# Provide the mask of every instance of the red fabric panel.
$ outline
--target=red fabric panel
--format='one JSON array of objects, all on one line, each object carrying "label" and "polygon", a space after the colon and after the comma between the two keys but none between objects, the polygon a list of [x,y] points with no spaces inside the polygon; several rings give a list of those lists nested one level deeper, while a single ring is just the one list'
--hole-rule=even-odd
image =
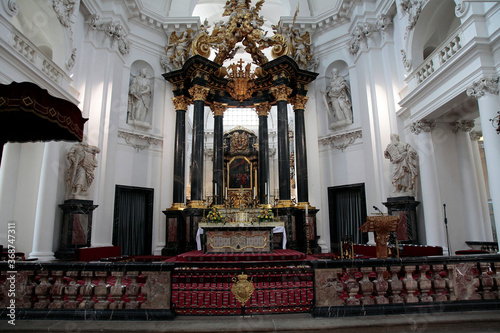
[{"label": "red fabric panel", "polygon": [[83,118],[80,109],[75,105],[69,101],[52,96],[45,90],[33,83],[27,82],[13,82],[8,85],[0,84],[0,142],[17,142],[63,140],[74,141],[82,141],[83,135],[84,125],[87,119]]}]

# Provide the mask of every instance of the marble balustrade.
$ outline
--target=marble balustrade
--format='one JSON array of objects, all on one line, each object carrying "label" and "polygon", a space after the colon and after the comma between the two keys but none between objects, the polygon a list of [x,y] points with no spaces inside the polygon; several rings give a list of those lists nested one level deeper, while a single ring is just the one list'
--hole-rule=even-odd
[{"label": "marble balustrade", "polygon": [[[22,309],[36,310],[36,317],[43,317],[43,311],[51,312],[72,313],[94,311],[94,317],[98,310],[101,318],[106,318],[106,312],[122,310],[129,315],[132,311],[133,317],[138,319],[153,316],[163,319],[171,319],[170,307],[171,295],[171,272],[174,266],[169,263],[102,262],[89,263],[79,262],[54,262],[50,263],[30,262],[17,262],[14,271],[6,269],[6,264],[0,262],[0,312],[8,307],[13,297],[9,297],[9,277],[15,281],[15,305],[17,310]],[[69,316],[75,318],[74,314]]]},{"label": "marble balustrade", "polygon": [[342,260],[321,262],[315,266],[315,309],[313,313],[318,316],[356,315],[359,309],[370,310],[366,305],[374,305],[373,312],[378,314],[400,312],[403,307],[407,312],[411,307],[433,311],[437,309],[463,307],[467,311],[467,304],[476,302],[481,303],[481,307],[498,309],[500,304],[500,256],[495,255],[479,256],[433,257],[376,260]]},{"label": "marble balustrade", "polygon": [[[500,255],[470,255],[447,257],[417,257],[396,259],[330,260],[304,261],[303,265],[310,265],[314,270],[314,294],[313,315],[326,316],[406,312],[413,309],[433,309],[442,312],[444,308],[469,307],[472,303],[474,308],[500,309]],[[12,299],[8,296],[9,286],[8,278],[15,274],[15,298],[16,310],[25,309],[26,314],[35,311],[38,317],[44,313],[56,314],[60,311],[72,312],[95,311],[92,313],[112,313],[115,318],[121,313],[142,313],[145,318],[156,312],[157,318],[172,318],[171,307],[171,271],[193,268],[187,263],[155,262],[151,263],[127,262],[16,262],[15,273],[9,270],[6,262],[0,262],[0,313],[5,312]],[[196,264],[198,269],[215,266],[225,267],[227,263]]]}]

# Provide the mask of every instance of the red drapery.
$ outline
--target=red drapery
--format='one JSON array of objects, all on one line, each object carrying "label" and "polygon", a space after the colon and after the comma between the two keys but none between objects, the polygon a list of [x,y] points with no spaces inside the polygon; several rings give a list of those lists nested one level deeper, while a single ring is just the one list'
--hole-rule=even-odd
[{"label": "red drapery", "polygon": [[0,143],[11,142],[48,141],[54,140],[77,141],[81,141],[83,137],[83,133],[84,125],[87,119],[83,118],[80,109],[71,102],[52,96],[45,90],[33,83],[27,82],[13,82],[8,85],[0,84]]}]

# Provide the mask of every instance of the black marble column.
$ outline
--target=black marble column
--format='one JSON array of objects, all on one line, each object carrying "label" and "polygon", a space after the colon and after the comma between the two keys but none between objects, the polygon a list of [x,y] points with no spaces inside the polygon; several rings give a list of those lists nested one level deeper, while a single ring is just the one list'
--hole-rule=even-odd
[{"label": "black marble column", "polygon": [[299,206],[308,204],[309,199],[308,194],[308,181],[307,158],[304,111],[306,102],[307,102],[308,98],[303,96],[296,96],[293,101],[294,105],[295,119],[295,137],[296,149],[295,153],[296,161],[296,168],[297,176],[296,174],[297,190],[297,202]]},{"label": "black marble column", "polygon": [[173,195],[173,204],[171,209],[183,209],[185,206],[185,153],[185,138],[186,134],[185,129],[185,120],[187,107],[190,101],[184,96],[172,98],[176,108],[175,146],[174,147],[174,172]]},{"label": "black marble column", "polygon": [[258,156],[258,187],[259,203],[263,205],[269,203],[269,195],[270,197],[269,188],[269,160],[268,125],[268,116],[271,106],[268,102],[264,103],[260,103],[255,105],[259,119],[258,140],[259,149]]},{"label": "black marble column", "polygon": [[287,201],[291,199],[290,167],[290,157],[289,148],[288,131],[289,133],[288,125],[287,102],[280,99],[277,104],[278,110],[278,161],[279,183],[279,197],[280,201]]},{"label": "black marble column", "polygon": [[223,149],[223,113],[227,108],[227,104],[219,103],[215,102],[210,106],[214,114],[214,148],[213,171],[213,187],[214,205],[222,205],[224,192],[223,189],[223,164],[224,160]]},{"label": "black marble column", "polygon": [[272,92],[275,96],[277,101],[278,125],[278,161],[279,183],[279,196],[278,207],[287,207],[292,206],[291,197],[290,166],[289,140],[288,137],[288,124],[287,101],[292,89],[284,85],[273,88]]},{"label": "black marble column", "polygon": [[190,207],[195,208],[203,208],[203,201],[202,203],[203,196],[203,155],[204,133],[204,100],[208,92],[208,88],[196,85],[190,89],[190,93],[194,101],[193,125],[192,144],[191,178],[191,202]]}]

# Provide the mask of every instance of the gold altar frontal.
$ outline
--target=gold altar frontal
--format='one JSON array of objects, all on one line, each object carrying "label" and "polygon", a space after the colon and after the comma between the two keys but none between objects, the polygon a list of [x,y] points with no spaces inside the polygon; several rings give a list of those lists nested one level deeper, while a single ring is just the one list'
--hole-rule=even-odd
[{"label": "gold altar frontal", "polygon": [[202,248],[204,253],[273,253],[273,229],[277,226],[282,226],[282,223],[267,223],[260,224],[240,223],[216,224],[200,223],[199,227],[203,229],[202,239]]}]

